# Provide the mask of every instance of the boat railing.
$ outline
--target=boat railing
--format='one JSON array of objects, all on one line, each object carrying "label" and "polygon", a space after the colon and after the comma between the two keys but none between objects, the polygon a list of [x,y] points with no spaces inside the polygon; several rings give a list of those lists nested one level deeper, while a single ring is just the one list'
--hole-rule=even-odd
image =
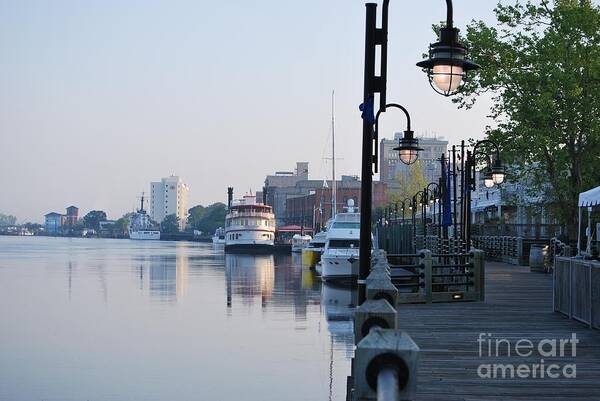
[{"label": "boat railing", "polygon": [[270,213],[258,212],[249,212],[243,211],[245,212],[234,211],[236,212],[230,212],[227,217],[229,218],[240,217],[260,217],[265,218],[272,219],[274,218],[274,214]]}]

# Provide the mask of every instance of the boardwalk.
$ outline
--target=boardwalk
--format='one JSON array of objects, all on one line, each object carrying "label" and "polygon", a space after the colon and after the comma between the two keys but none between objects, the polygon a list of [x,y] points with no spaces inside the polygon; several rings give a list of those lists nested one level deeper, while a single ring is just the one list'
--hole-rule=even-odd
[{"label": "boardwalk", "polygon": [[[487,296],[485,303],[466,303],[419,305],[401,305],[398,309],[399,327],[408,332],[421,348],[417,400],[446,401],[460,400],[477,401],[491,400],[504,401],[531,401],[540,400],[567,401],[600,400],[600,332],[589,329],[584,325],[552,312],[552,283],[550,275],[529,272],[528,268],[489,262],[486,267]],[[515,355],[514,346],[519,339],[530,339],[536,347],[542,339],[570,339],[573,333],[577,335],[576,357],[572,357],[570,344],[565,345],[565,357],[543,357],[546,367],[554,362],[563,366],[576,363],[576,378],[490,378],[481,378],[478,374],[479,364],[502,364],[527,365],[540,364],[541,355],[536,351],[529,358]],[[497,338],[508,339],[513,345],[510,358],[507,354],[506,341],[500,344],[500,356],[496,357],[496,346],[494,341],[490,358],[487,341],[481,344],[483,356],[479,356],[480,346],[477,340],[481,333],[491,333],[492,342]],[[544,350],[549,350],[551,344],[546,344]],[[481,373],[490,372],[483,367]],[[528,350],[522,348],[522,355]]]}]

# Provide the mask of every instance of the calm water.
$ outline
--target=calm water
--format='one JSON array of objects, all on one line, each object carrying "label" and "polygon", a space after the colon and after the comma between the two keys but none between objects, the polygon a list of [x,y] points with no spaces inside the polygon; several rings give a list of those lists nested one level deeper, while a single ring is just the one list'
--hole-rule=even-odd
[{"label": "calm water", "polygon": [[349,290],[325,286],[301,265],[299,255],[277,256],[225,255],[210,244],[118,240],[0,237],[0,400],[174,400],[344,400],[353,342],[350,305],[357,295]]}]

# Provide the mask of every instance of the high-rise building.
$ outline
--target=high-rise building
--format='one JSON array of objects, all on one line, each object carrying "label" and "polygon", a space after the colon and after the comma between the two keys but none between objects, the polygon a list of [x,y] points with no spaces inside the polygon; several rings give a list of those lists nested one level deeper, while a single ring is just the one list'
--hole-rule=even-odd
[{"label": "high-rise building", "polygon": [[160,223],[169,215],[174,214],[179,218],[179,222],[180,230],[185,229],[188,212],[188,201],[189,187],[177,176],[162,178],[161,182],[152,182],[150,190],[151,197],[150,206],[150,215],[153,220]]},{"label": "high-rise building", "polygon": [[[399,161],[399,152],[392,149],[398,146],[399,140],[403,137],[403,133],[396,133],[393,140],[387,139],[382,139],[380,143],[380,150],[379,154],[380,164],[380,180],[394,189],[395,179],[398,174],[405,174],[409,173],[409,166]],[[441,166],[440,159],[441,155],[446,153],[449,142],[440,137],[419,137],[419,146],[424,150],[419,153],[418,158],[421,162],[423,173],[428,182],[437,182],[441,174]]]}]

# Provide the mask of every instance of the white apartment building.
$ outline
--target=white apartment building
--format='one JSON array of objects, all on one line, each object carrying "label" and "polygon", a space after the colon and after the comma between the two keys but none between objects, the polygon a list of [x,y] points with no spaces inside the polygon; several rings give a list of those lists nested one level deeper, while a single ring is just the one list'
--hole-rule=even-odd
[{"label": "white apartment building", "polygon": [[180,230],[184,230],[186,225],[188,212],[188,203],[189,187],[177,176],[162,178],[161,182],[152,182],[150,190],[151,197],[150,204],[150,215],[153,220],[160,223],[170,214],[174,214],[179,218],[180,226]]},{"label": "white apartment building", "polygon": [[[395,134],[394,139],[382,139],[380,142],[379,160],[380,172],[380,180],[386,183],[393,189],[396,184],[396,176],[399,174],[408,174],[410,170],[408,166],[400,162],[398,151],[392,150],[399,145],[399,139],[403,137],[403,133],[399,132]],[[422,167],[425,178],[429,182],[437,182],[441,174],[441,165],[439,160],[442,154],[446,154],[448,146],[448,141],[441,137],[426,137],[422,136],[418,138],[420,147],[424,149],[419,154],[419,159],[422,163]]]}]

